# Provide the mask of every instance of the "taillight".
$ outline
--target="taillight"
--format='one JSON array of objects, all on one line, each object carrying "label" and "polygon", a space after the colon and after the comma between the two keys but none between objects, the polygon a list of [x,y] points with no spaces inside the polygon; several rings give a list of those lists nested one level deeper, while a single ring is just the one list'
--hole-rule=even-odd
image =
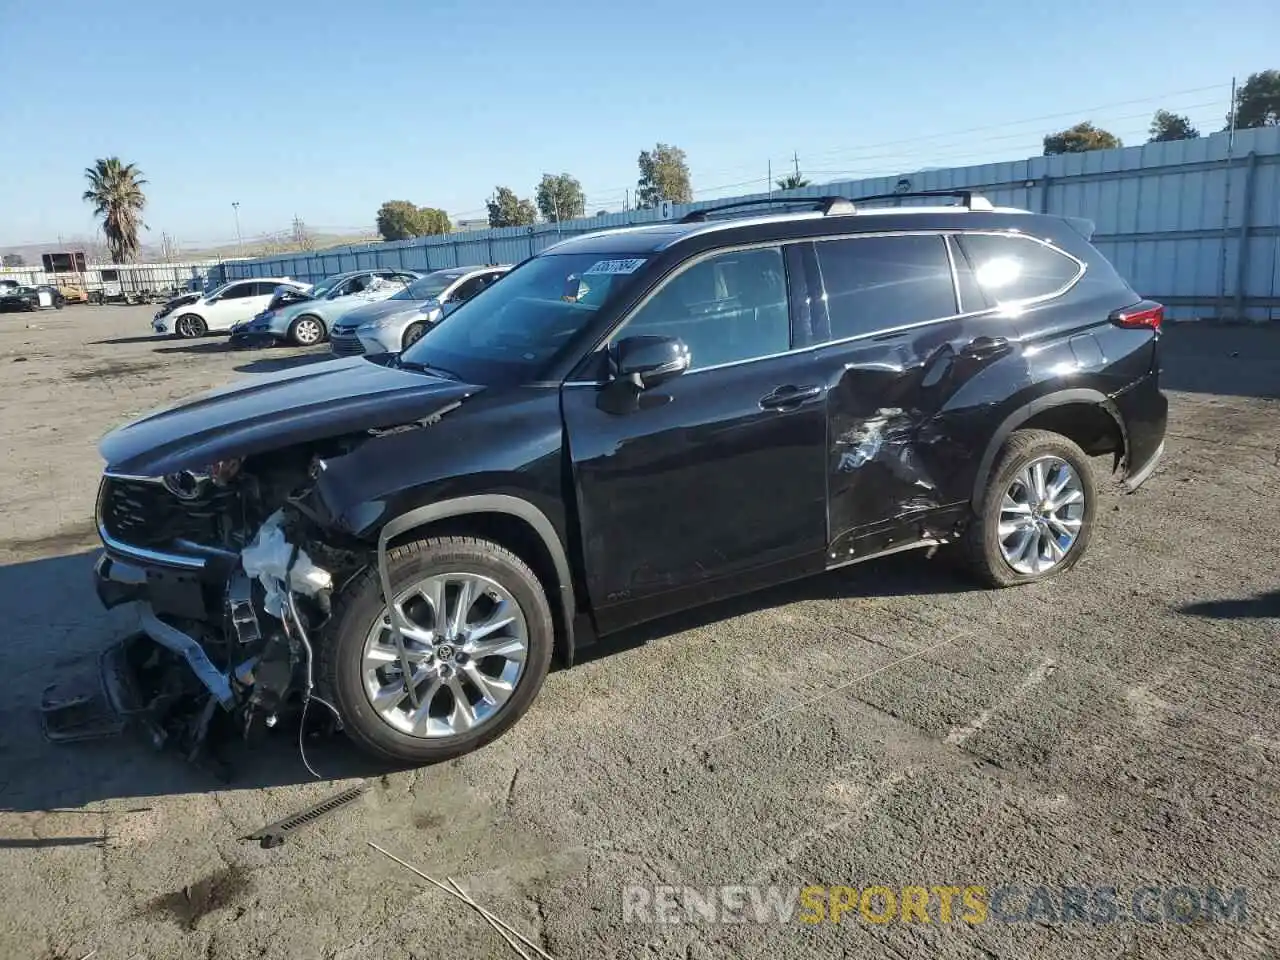
[{"label": "taillight", "polygon": [[1159,331],[1162,325],[1164,309],[1163,305],[1150,301],[1144,301],[1134,306],[1113,312],[1109,318],[1111,322],[1118,326],[1128,328],[1145,328]]}]

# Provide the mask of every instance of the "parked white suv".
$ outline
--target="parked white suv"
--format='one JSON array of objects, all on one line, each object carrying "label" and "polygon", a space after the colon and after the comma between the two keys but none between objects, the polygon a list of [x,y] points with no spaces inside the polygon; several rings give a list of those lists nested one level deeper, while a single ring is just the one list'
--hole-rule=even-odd
[{"label": "parked white suv", "polygon": [[285,278],[254,278],[229,282],[192,303],[181,307],[164,316],[158,316],[151,322],[155,332],[161,334],[173,334],[183,338],[193,338],[202,336],[209,332],[227,332],[236,324],[251,318],[266,308],[278,288],[284,286],[305,290],[309,285]]}]

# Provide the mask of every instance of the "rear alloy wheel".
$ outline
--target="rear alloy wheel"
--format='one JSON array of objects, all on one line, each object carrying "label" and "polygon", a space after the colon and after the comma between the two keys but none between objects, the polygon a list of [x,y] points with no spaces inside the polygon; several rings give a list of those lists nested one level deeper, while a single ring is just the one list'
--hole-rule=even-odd
[{"label": "rear alloy wheel", "polygon": [[418,764],[437,762],[464,754],[500,736],[527,711],[540,689],[550,665],[554,632],[547,598],[535,574],[519,557],[497,543],[470,537],[436,537],[393,548],[388,557],[400,638],[398,646],[376,573],[371,569],[350,584],[336,603],[327,635],[318,652],[322,685],[341,713],[346,732],[360,747],[389,760]]},{"label": "rear alloy wheel", "polygon": [[1087,548],[1096,507],[1096,490],[1088,458],[1074,442],[1059,434],[1041,430],[1019,430],[1012,434],[997,458],[984,493],[980,512],[965,533],[961,546],[967,564],[983,581],[1001,587],[1033,582],[1067,570],[1079,560]]},{"label": "rear alloy wheel", "polygon": [[294,320],[289,328],[288,335],[289,340],[299,346],[312,346],[323,341],[325,334],[324,324],[317,317],[310,315],[304,315]]},{"label": "rear alloy wheel", "polygon": [[175,319],[174,332],[179,338],[192,339],[203,336],[207,331],[207,326],[203,318],[194,314],[184,314]]},{"label": "rear alloy wheel", "polygon": [[406,350],[420,339],[426,331],[426,325],[421,322],[416,322],[409,325],[405,330],[402,336],[402,350]]}]

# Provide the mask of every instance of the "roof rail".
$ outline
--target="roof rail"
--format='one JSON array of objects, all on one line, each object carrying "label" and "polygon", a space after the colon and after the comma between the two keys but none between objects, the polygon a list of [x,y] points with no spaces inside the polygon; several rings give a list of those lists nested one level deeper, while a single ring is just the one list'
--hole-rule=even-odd
[{"label": "roof rail", "polygon": [[905,198],[944,197],[952,197],[960,200],[960,204],[970,210],[994,210],[993,206],[989,200],[971,190],[965,189],[952,190],[914,191],[874,195],[854,198],[854,204],[870,201],[887,200]]},{"label": "roof rail", "polygon": [[853,203],[847,198],[839,196],[811,197],[790,197],[762,198],[750,200],[737,201],[717,206],[689,212],[680,219],[679,223],[696,223],[708,220],[708,214],[750,206],[778,204],[802,205],[810,209],[820,211],[825,215],[854,213],[855,209]]}]

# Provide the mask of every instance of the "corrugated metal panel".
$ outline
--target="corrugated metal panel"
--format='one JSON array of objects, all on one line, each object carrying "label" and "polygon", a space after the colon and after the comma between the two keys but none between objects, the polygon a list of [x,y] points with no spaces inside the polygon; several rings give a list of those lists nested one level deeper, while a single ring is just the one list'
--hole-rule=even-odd
[{"label": "corrugated metal panel", "polygon": [[[994,204],[1091,219],[1096,223],[1095,243],[1141,294],[1185,300],[1170,308],[1170,316],[1185,317],[1240,314],[1261,320],[1280,316],[1280,127],[1238,131],[1228,154],[1228,137],[1221,133],[1195,140],[1152,144],[1121,149],[907,173],[903,175],[817,185],[789,192],[787,196],[812,197],[835,194],[851,197],[893,192],[903,177],[915,190],[968,188],[982,191]],[[390,243],[365,244],[306,257],[290,256],[226,263],[227,277],[287,275],[313,281],[338,272],[384,265],[425,271],[481,263],[516,263],[566,236],[658,220],[657,211],[635,210],[553,224],[495,229]],[[758,194],[676,205],[676,216],[722,203],[767,196]],[[1240,255],[1242,242],[1246,253],[1242,273]]]}]

